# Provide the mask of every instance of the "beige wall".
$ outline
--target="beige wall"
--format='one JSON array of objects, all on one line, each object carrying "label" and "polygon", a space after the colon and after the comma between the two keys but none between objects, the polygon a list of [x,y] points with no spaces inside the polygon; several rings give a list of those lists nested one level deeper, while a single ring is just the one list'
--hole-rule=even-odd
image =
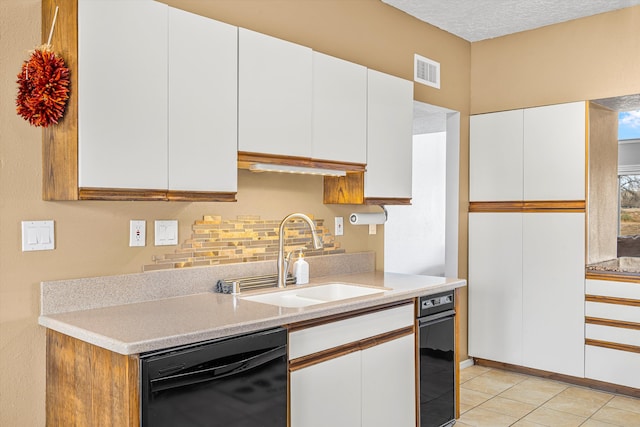
[{"label": "beige wall", "polygon": [[640,31],[640,6],[633,7],[495,39],[473,43],[471,50],[471,113],[475,114],[526,107],[595,99],[640,93]]},{"label": "beige wall", "polygon": [[[149,245],[144,248],[129,248],[127,235],[129,219],[147,219],[147,242],[151,242],[153,219],[179,219],[181,239],[189,232],[192,222],[206,214],[217,214],[229,219],[242,214],[256,214],[266,218],[280,218],[293,211],[303,211],[328,220],[330,228],[333,216],[347,216],[354,208],[322,205],[322,182],[320,178],[282,177],[263,174],[258,177],[247,172],[239,173],[238,203],[86,202],[42,202],[41,197],[41,130],[31,127],[15,114],[16,76],[30,49],[40,44],[40,0],[0,0],[0,193],[0,426],[44,426],[45,350],[44,330],[37,325],[40,281],[136,272],[156,254],[172,250]],[[411,80],[413,52],[438,60],[443,64],[442,90],[416,86],[415,99],[460,111],[463,115],[461,169],[462,199],[466,200],[466,159],[468,132],[470,44],[422,23],[376,0],[341,1],[291,0],[219,0],[207,2],[172,0],[171,4],[187,8],[218,19],[310,46],[315,49]],[[20,249],[20,220],[54,219],[56,224],[56,250],[23,254]],[[365,228],[346,225],[344,236],[336,238],[348,252],[376,250],[378,265],[382,265],[383,234],[368,236]],[[466,274],[466,214],[460,217],[461,275]],[[196,7],[206,7],[211,10],[197,11]],[[464,202],[460,212],[467,212]]]}]

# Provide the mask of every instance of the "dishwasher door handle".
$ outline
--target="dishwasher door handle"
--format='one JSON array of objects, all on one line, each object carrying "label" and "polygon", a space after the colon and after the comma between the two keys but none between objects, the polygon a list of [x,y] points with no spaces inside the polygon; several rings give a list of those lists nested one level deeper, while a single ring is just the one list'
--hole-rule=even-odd
[{"label": "dishwasher door handle", "polygon": [[449,310],[444,312],[443,312],[418,318],[419,327],[420,327],[439,322],[447,319],[455,315],[455,310]]},{"label": "dishwasher door handle", "polygon": [[286,344],[262,353],[225,364],[195,371],[174,374],[169,376],[150,380],[150,391],[154,392],[216,380],[253,369],[286,355],[287,351]]}]

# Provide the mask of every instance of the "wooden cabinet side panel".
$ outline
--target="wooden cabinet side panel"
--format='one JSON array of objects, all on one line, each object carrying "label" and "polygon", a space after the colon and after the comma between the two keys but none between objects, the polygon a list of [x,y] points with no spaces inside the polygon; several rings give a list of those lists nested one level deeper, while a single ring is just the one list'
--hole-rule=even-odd
[{"label": "wooden cabinet side panel", "polygon": [[47,329],[47,361],[46,414],[48,426],[69,425],[83,426],[88,425],[139,426],[138,357],[121,355]]},{"label": "wooden cabinet side panel", "polygon": [[42,165],[43,169],[42,186],[42,200],[78,200],[78,137],[77,126],[78,108],[77,85],[77,0],[42,0],[42,36],[43,44],[47,41],[56,6],[59,8],[56,24],[51,43],[55,52],[62,57],[70,71],[70,91],[65,112],[57,124],[44,128],[42,143]]}]

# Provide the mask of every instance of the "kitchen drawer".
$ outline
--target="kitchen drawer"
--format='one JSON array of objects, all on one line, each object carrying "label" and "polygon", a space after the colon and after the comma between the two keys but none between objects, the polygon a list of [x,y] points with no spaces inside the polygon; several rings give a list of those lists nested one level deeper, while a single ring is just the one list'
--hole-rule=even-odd
[{"label": "kitchen drawer", "polygon": [[625,344],[640,347],[640,329],[633,329],[610,326],[591,324],[586,324],[586,338],[595,340],[621,344]]},{"label": "kitchen drawer", "polygon": [[588,295],[593,295],[640,300],[640,283],[623,282],[598,280],[597,280],[587,279],[585,293]]},{"label": "kitchen drawer", "polygon": [[402,306],[353,317],[294,331],[289,334],[289,356],[290,360],[371,337],[413,325],[414,321],[414,304],[407,304]]},{"label": "kitchen drawer", "polygon": [[640,323],[640,307],[634,306],[617,304],[594,302],[586,302],[585,313],[586,317],[592,317],[604,319],[615,320]]},{"label": "kitchen drawer", "polygon": [[636,374],[640,371],[640,353],[624,351],[601,347],[587,345],[585,348],[585,377],[588,378],[629,387],[640,388],[640,375]]}]

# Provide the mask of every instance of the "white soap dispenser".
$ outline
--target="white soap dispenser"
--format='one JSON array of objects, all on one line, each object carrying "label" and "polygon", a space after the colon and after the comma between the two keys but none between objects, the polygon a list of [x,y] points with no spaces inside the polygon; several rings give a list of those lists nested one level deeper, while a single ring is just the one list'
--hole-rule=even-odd
[{"label": "white soap dispenser", "polygon": [[309,283],[309,265],[303,257],[302,249],[300,249],[299,256],[294,264],[293,269],[293,273],[296,279],[296,284],[300,285]]}]

